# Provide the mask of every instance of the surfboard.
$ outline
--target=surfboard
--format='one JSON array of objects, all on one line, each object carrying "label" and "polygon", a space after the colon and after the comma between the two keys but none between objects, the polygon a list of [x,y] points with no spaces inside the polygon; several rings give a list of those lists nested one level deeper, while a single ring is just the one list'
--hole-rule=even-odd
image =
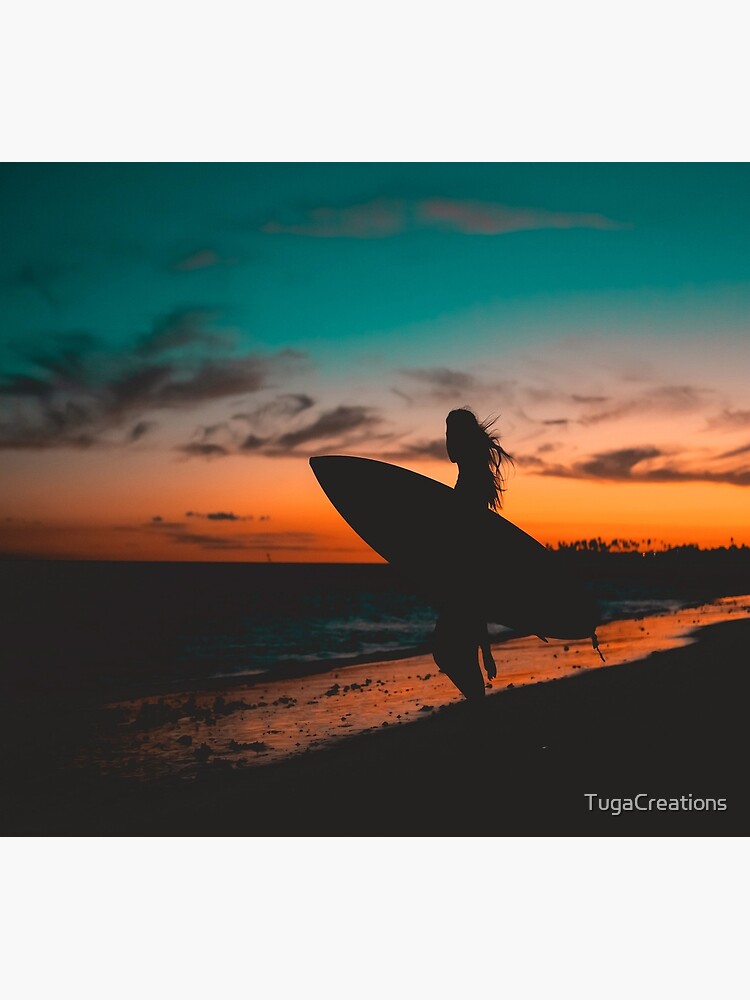
[{"label": "surfboard", "polygon": [[461,608],[489,623],[500,623],[521,633],[561,639],[590,638],[599,622],[597,603],[584,585],[555,554],[510,521],[489,509],[469,511],[458,493],[446,485],[402,467],[370,459],[335,455],[311,457],[310,466],[325,494],[343,519],[366,543],[405,576],[417,592],[440,612]]}]

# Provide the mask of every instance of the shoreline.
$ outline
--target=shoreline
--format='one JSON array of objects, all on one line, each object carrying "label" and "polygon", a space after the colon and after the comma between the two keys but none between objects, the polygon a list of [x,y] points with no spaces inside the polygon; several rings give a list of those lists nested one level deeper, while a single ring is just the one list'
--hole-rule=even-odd
[{"label": "shoreline", "polygon": [[[745,717],[750,689],[746,650],[750,636],[749,597],[715,602],[713,623],[693,609],[682,609],[682,622],[660,616],[675,641],[656,650],[652,630],[658,618],[630,622],[641,636],[640,650],[622,635],[628,647],[621,662],[564,672],[552,679],[513,683],[511,663],[502,687],[476,709],[456,695],[440,707],[421,697],[446,678],[421,676],[415,691],[397,693],[432,706],[397,725],[373,726],[353,734],[347,728],[303,752],[242,765],[223,752],[193,756],[189,769],[173,768],[137,777],[137,767],[106,770],[94,759],[112,735],[92,706],[69,718],[61,711],[17,713],[3,729],[5,835],[507,835],[748,833],[748,802],[745,774]],[[609,814],[584,811],[586,793],[618,797],[644,793],[657,795],[729,796],[729,809],[719,814],[690,812]],[[322,700],[322,711],[332,718],[331,706],[371,698],[380,711],[390,703],[383,683],[343,692],[344,679],[339,676],[340,691]],[[234,709],[207,727],[221,740],[217,727],[242,722]],[[84,761],[71,768],[85,730],[92,739]],[[236,753],[258,758],[257,750],[240,748]],[[275,707],[278,715],[294,711],[283,703]],[[179,739],[171,721],[164,730]]]},{"label": "shoreline", "polygon": [[[438,670],[429,652],[413,656],[348,665],[304,676],[257,679],[251,684],[237,683],[112,702],[105,707],[109,725],[103,727],[99,740],[79,765],[98,768],[102,774],[126,773],[132,778],[151,780],[173,774],[189,779],[209,763],[237,768],[264,766],[376,729],[409,725],[464,700],[451,682]],[[642,659],[652,653],[687,645],[692,629],[745,613],[750,594],[644,617],[611,620],[600,628],[600,647],[607,662],[602,662],[588,640],[542,642],[535,636],[511,636],[492,647],[499,668],[495,682],[486,684],[487,701],[510,689],[549,682]]]},{"label": "shoreline", "polygon": [[[137,684],[119,683],[117,692],[105,693],[97,690],[89,692],[92,700],[97,700],[103,705],[126,701],[143,700],[160,696],[203,692],[230,691],[236,688],[251,688],[283,681],[294,681],[356,667],[376,666],[427,656],[432,664],[430,641],[424,643],[391,651],[383,651],[309,661],[290,660],[287,664],[268,670],[261,669],[172,680],[166,677]],[[679,614],[726,599],[750,601],[750,595],[731,593],[725,594],[710,594],[700,597],[667,597],[656,599],[668,607],[642,614],[624,613],[608,618],[597,627],[597,632],[613,623],[641,621],[645,617]],[[509,628],[506,634],[492,639],[493,648],[501,649],[506,643],[521,639],[535,639],[529,634],[520,634]],[[549,639],[550,644],[564,644],[565,640]],[[64,696],[64,692],[55,692],[55,696]],[[587,644],[590,640],[579,640]],[[432,669],[437,670],[433,662]]]},{"label": "shoreline", "polygon": [[[10,701],[86,701],[92,703],[261,683],[283,677],[300,677],[342,669],[351,664],[381,663],[425,652],[434,619],[387,564],[282,564],[148,564],[42,562],[19,562],[6,578],[9,593],[7,642],[11,667],[0,681]],[[747,554],[740,550],[730,559],[728,553],[662,556],[652,560],[625,554],[578,553],[572,561],[589,580],[600,601],[603,619],[632,618],[662,607],[687,606],[748,590]],[[313,582],[322,585],[325,598],[322,604],[309,600]],[[280,607],[296,609],[289,624],[277,619]],[[258,588],[266,595],[258,602],[252,596]],[[271,615],[267,631],[262,613]],[[252,629],[260,629],[256,645]]]}]

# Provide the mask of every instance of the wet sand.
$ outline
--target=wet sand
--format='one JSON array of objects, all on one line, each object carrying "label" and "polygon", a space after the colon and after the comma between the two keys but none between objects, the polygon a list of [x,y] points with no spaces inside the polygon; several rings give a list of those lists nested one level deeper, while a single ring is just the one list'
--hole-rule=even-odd
[{"label": "wet sand", "polygon": [[[10,748],[16,762],[4,832],[47,834],[381,835],[626,834],[748,833],[747,748],[749,597],[724,599],[702,607],[604,626],[600,631],[605,667],[588,644],[515,640],[496,648],[499,677],[482,706],[465,704],[428,657],[345,668],[326,675],[185,696],[120,703],[90,716],[92,740],[75,748],[71,768],[57,737],[54,761],[48,753],[23,754],[23,746]],[[687,805],[678,811],[608,812],[588,809],[586,792],[608,799],[636,796],[682,798]],[[697,811],[686,806],[705,797],[728,800],[724,811]]]},{"label": "wet sand", "polygon": [[[273,763],[376,729],[410,724],[464,700],[450,680],[439,672],[430,654],[397,660],[355,665],[312,676],[227,687],[119,702],[107,706],[113,725],[105,728],[105,736],[81,754],[78,762],[107,774],[117,772],[147,779],[177,775],[190,779],[209,762],[246,768]],[[497,678],[485,687],[488,699],[505,690],[564,678],[581,672],[632,662],[654,653],[687,645],[691,630],[746,614],[750,596],[725,598],[692,608],[604,624],[598,631],[604,663],[588,640],[544,643],[536,637],[514,639],[492,646],[498,669]]]}]

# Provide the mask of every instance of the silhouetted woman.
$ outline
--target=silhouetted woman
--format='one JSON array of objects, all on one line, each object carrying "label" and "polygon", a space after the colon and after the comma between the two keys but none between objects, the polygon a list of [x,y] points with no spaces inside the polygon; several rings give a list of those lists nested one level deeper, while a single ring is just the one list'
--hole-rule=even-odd
[{"label": "silhouetted woman", "polygon": [[[497,511],[502,505],[506,466],[513,461],[492,433],[492,421],[481,423],[468,407],[450,411],[446,421],[446,447],[449,459],[458,466],[458,477],[454,490],[456,500],[462,510],[462,518],[470,527],[473,521],[478,523],[488,508]],[[495,678],[497,670],[492,654],[486,622],[477,609],[459,600],[451,607],[442,609],[436,624],[433,640],[433,656],[440,670],[446,673],[468,699],[475,700],[484,697],[485,688],[477,653],[481,649],[484,667],[489,681]]]}]

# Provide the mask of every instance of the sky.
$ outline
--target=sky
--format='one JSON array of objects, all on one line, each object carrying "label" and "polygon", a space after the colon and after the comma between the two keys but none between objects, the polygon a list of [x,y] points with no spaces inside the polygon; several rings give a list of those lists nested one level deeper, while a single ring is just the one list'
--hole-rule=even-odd
[{"label": "sky", "polygon": [[320,490],[306,461],[314,454],[353,454],[396,462],[452,485],[457,473],[444,452],[444,420],[449,409],[468,404],[482,418],[493,416],[504,446],[516,459],[503,514],[545,543],[595,537],[709,545],[750,544],[750,167],[736,164],[354,164],[7,164],[0,166],[0,457],[0,554],[66,558],[273,561],[363,561],[377,558],[340,519]]}]

